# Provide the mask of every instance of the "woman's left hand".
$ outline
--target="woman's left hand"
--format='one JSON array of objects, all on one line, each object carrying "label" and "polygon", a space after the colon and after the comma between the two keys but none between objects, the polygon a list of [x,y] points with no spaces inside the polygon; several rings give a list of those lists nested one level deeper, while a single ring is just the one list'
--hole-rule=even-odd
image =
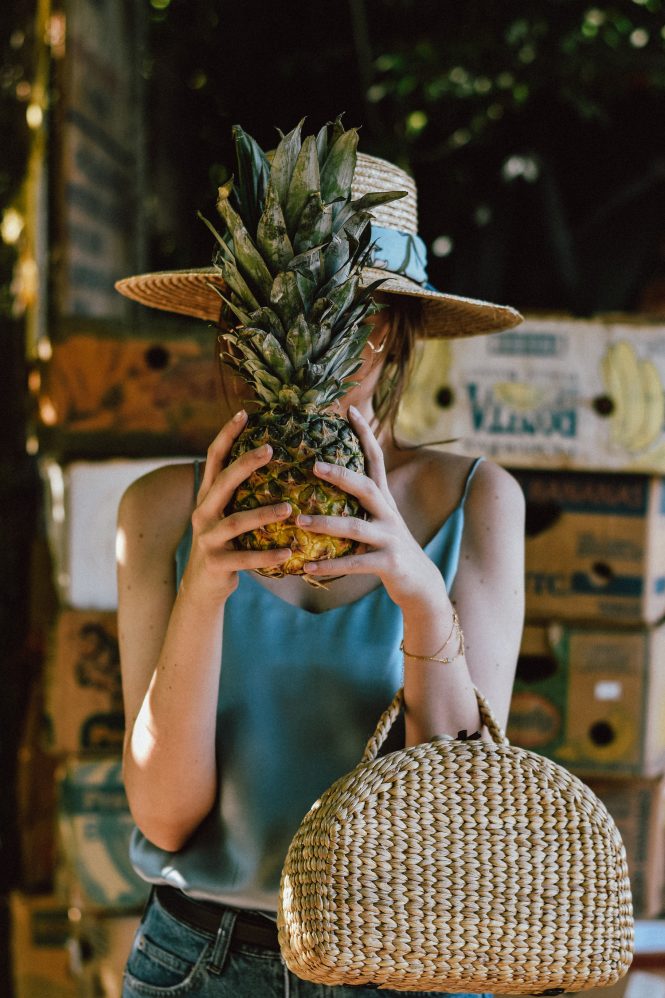
[{"label": "woman's left hand", "polygon": [[361,546],[358,552],[337,558],[305,563],[304,568],[307,573],[316,577],[362,574],[374,574],[380,578],[390,597],[403,610],[423,610],[440,605],[445,593],[445,585],[441,574],[413,537],[400,513],[389,489],[382,450],[368,423],[358,411],[351,406],[349,414],[354,430],[359,438],[366,458],[366,474],[359,474],[341,466],[317,462],[313,469],[318,476],[357,498],[370,517],[366,520],[357,517],[316,515],[311,517],[300,514],[296,523],[311,532],[352,539]]}]

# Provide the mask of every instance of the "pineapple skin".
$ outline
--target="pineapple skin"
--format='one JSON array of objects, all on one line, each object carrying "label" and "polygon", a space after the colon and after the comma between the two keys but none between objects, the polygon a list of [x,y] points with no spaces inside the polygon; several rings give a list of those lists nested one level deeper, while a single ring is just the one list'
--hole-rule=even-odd
[{"label": "pineapple skin", "polygon": [[234,460],[250,450],[269,444],[274,451],[270,462],[252,473],[235,492],[226,512],[236,512],[284,501],[291,503],[292,512],[288,519],[240,535],[235,542],[238,548],[248,550],[264,550],[289,547],[292,553],[286,562],[274,568],[256,570],[262,575],[278,578],[288,575],[307,575],[304,569],[305,562],[339,557],[355,550],[358,545],[352,540],[314,533],[295,525],[297,514],[366,517],[365,512],[356,498],[317,477],[312,470],[317,459],[342,466],[359,473],[364,473],[364,459],[360,443],[347,421],[341,417],[300,410],[293,412],[274,410],[251,415],[244,430],[235,442],[229,460]]}]

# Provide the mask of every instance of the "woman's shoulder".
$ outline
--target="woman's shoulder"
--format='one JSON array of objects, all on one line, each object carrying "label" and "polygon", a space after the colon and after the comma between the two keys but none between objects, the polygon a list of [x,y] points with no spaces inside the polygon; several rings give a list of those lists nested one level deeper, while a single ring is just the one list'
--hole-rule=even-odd
[{"label": "woman's shoulder", "polygon": [[523,500],[521,488],[512,474],[503,467],[480,455],[476,456],[456,453],[430,447],[423,447],[413,451],[408,457],[409,475],[413,477],[413,482],[433,498],[443,496],[452,502],[460,500],[466,493],[469,500],[482,501],[491,495],[513,502]]},{"label": "woman's shoulder", "polygon": [[164,465],[137,478],[125,491],[120,501],[118,515],[118,528],[129,536],[139,536],[144,544],[170,548],[177,544],[190,519],[194,505],[194,464],[189,462]]}]

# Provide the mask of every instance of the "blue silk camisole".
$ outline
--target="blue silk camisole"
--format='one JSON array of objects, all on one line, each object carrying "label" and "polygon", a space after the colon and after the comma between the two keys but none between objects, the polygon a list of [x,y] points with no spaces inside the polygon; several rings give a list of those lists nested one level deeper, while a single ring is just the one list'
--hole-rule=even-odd
[{"label": "blue silk camisole", "polygon": [[[294,606],[270,592],[250,573],[240,573],[238,587],[226,603],[216,734],[218,792],[215,806],[181,849],[173,854],[157,848],[135,828],[129,850],[135,870],[149,882],[170,884],[195,897],[240,907],[276,911],[281,867],[290,842],[304,814],[333,781],[356,766],[380,716],[401,684],[403,662],[399,647],[402,636],[402,615],[381,584],[352,603],[316,613]],[[464,523],[464,506],[470,482],[481,458],[472,463],[460,501],[423,549],[440,570],[450,592],[456,574]],[[176,551],[177,580],[179,584],[191,549],[191,523]],[[198,492],[198,464],[194,473]]]}]

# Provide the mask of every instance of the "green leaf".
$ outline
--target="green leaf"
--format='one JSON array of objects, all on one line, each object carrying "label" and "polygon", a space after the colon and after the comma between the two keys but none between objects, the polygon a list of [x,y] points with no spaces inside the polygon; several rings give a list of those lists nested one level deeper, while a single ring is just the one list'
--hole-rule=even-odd
[{"label": "green leaf", "polygon": [[231,291],[239,298],[242,305],[248,308],[257,309],[259,305],[244,279],[233,261],[223,261],[219,267],[219,269],[225,282]]},{"label": "green leaf", "polygon": [[323,253],[320,247],[315,247],[294,257],[291,262],[290,269],[297,273],[302,274],[312,281],[317,287],[324,272],[324,258]]},{"label": "green leaf", "polygon": [[271,170],[271,180],[283,209],[286,204],[288,192],[293,172],[301,147],[301,131],[305,119],[303,118],[295,128],[280,140],[272,159]]},{"label": "green leaf", "polygon": [[287,228],[291,236],[295,236],[299,222],[301,214],[311,194],[320,191],[319,167],[316,149],[316,142],[314,136],[307,136],[303,142],[293,170],[286,200],[285,216]]},{"label": "green leaf", "polygon": [[280,343],[284,343],[286,332],[276,313],[271,309],[265,306],[251,312],[249,325],[254,328],[264,329],[272,333]]},{"label": "green leaf", "polygon": [[302,314],[299,314],[294,323],[288,331],[286,341],[286,349],[294,368],[297,370],[303,366],[311,357],[313,344],[312,329],[308,324]]},{"label": "green leaf", "polygon": [[238,210],[248,229],[252,234],[256,233],[258,220],[263,209],[264,198],[270,170],[270,166],[264,152],[255,140],[245,132],[239,125],[233,127],[238,176],[238,182],[234,189],[238,202]]},{"label": "green leaf", "polygon": [[254,290],[259,292],[260,296],[265,299],[269,297],[273,279],[261,255],[253,243],[241,218],[229,202],[226,192],[227,184],[219,189],[220,195],[217,202],[217,207],[232,236],[236,261],[244,276],[253,286]]},{"label": "green leaf", "polygon": [[341,134],[332,145],[321,173],[321,183],[320,188],[322,198],[326,203],[330,203],[340,198],[346,200],[350,198],[353,175],[355,170],[358,140],[358,134],[357,129],[351,129]]},{"label": "green leaf", "polygon": [[257,226],[257,246],[274,274],[286,268],[294,255],[294,251],[286,229],[284,217],[272,180],[268,185],[266,192],[265,207]]},{"label": "green leaf", "polygon": [[288,330],[295,321],[298,314],[302,312],[303,306],[298,287],[296,275],[291,271],[285,271],[277,275],[273,283],[270,298],[270,304],[278,316],[283,327]]},{"label": "green leaf", "polygon": [[248,314],[243,310],[235,305],[231,300],[227,298],[217,286],[209,284],[209,287],[216,292],[223,301],[231,310],[241,323],[247,324],[249,320]]},{"label": "green leaf", "polygon": [[294,270],[297,286],[302,300],[304,313],[309,315],[314,300],[314,296],[316,292],[316,282],[310,277],[298,270]]},{"label": "green leaf", "polygon": [[337,232],[347,221],[352,215],[359,211],[366,212],[371,212],[371,209],[379,205],[391,202],[407,195],[407,191],[392,191],[390,192],[369,192],[358,199],[349,202],[338,210],[335,216],[334,225],[334,231]]},{"label": "green leaf", "polygon": [[323,166],[328,154],[328,141],[329,129],[332,123],[328,123],[322,127],[317,134],[316,139],[317,154],[319,162],[320,170]]},{"label": "green leaf", "polygon": [[297,230],[294,236],[293,245],[297,253],[301,253],[320,244],[329,241],[332,235],[333,218],[332,207],[323,204],[318,190],[310,195],[300,217]]},{"label": "green leaf", "polygon": [[251,338],[252,346],[282,383],[287,381],[293,376],[293,368],[286,351],[272,333],[263,329],[255,328],[247,328],[244,332]]}]

